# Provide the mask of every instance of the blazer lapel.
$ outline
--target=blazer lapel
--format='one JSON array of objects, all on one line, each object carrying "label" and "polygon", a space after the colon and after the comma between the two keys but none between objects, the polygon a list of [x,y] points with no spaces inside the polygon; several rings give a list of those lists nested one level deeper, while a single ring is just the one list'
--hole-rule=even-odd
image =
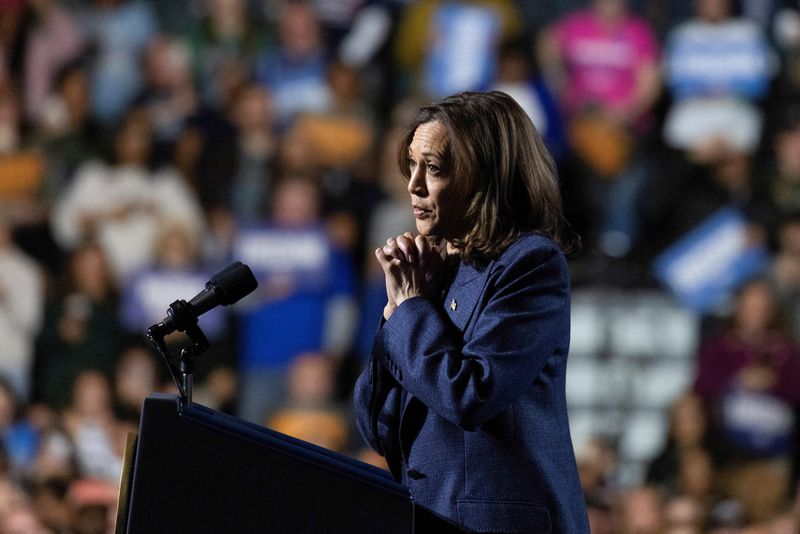
[{"label": "blazer lapel", "polygon": [[463,335],[473,315],[478,301],[487,280],[491,264],[484,266],[477,266],[461,263],[459,267],[454,280],[445,296],[443,303],[445,313]]},{"label": "blazer lapel", "polygon": [[[470,264],[460,264],[450,287],[446,294],[442,304],[445,313],[450,320],[458,329],[463,334],[475,312],[475,308],[485,285],[493,262],[487,265],[477,267]],[[413,442],[413,437],[420,429],[409,426],[409,420],[417,420],[421,426],[422,413],[418,418],[408,416],[407,412],[427,409],[419,400],[404,390],[402,404],[399,429],[401,449],[405,461],[408,453],[407,445]]]}]

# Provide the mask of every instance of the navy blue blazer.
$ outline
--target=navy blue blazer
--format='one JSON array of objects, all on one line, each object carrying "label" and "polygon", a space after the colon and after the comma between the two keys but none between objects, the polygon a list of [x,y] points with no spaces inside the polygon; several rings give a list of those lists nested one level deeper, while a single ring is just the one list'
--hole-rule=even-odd
[{"label": "navy blue blazer", "polygon": [[564,256],[553,241],[537,234],[524,234],[497,259],[481,266],[460,264],[444,300],[438,304],[420,296],[404,301],[378,330],[370,363],[357,381],[354,399],[359,431],[370,446],[384,456],[395,478],[409,487],[414,501],[477,532],[589,533],[585,501],[580,485],[569,431],[565,395],[565,376],[570,324],[568,268]]}]

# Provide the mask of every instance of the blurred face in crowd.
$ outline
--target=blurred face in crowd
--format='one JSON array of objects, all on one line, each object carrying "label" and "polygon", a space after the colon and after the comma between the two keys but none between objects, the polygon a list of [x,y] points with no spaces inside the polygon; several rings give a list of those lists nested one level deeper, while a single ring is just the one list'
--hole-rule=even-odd
[{"label": "blurred face in crowd", "polygon": [[319,222],[320,205],[319,192],[315,185],[309,180],[289,178],[276,187],[272,217],[277,224],[288,227],[307,227]]},{"label": "blurred face in crowd", "polygon": [[407,188],[411,198],[412,207],[418,232],[425,236],[436,236],[451,240],[462,236],[466,230],[463,226],[463,216],[467,208],[467,192],[463,184],[448,173],[448,142],[446,129],[439,121],[423,123],[416,130],[409,146],[408,161],[410,177]]},{"label": "blurred face in crowd", "polygon": [[738,306],[735,319],[737,324],[744,332],[752,334],[762,333],[767,330],[773,318],[775,311],[775,302],[772,290],[766,282],[759,281],[748,285],[742,292],[738,301]]},{"label": "blurred face in crowd", "polygon": [[600,18],[606,21],[616,21],[622,18],[627,12],[627,0],[593,0],[593,8]]},{"label": "blurred face in crowd", "polygon": [[28,0],[28,4],[33,8],[40,13],[44,13],[47,9],[48,10],[52,8],[56,5],[56,0]]},{"label": "blurred face in crowd", "polygon": [[303,134],[299,129],[294,129],[279,137],[279,153],[280,167],[287,174],[297,173],[298,174],[305,174],[312,173],[317,167],[317,162],[312,144],[309,139],[309,136]]},{"label": "blurred face in crowd", "polygon": [[74,69],[66,76],[62,82],[60,91],[70,120],[72,124],[80,124],[89,113],[90,105],[90,85],[88,77],[85,71],[78,69]]},{"label": "blurred face in crowd", "polygon": [[31,508],[26,506],[16,507],[6,513],[4,519],[0,525],[2,525],[2,532],[6,534],[52,534],[51,530],[42,525]]},{"label": "blurred face in crowd", "polygon": [[0,82],[0,155],[11,153],[17,150],[19,141],[19,132],[20,110],[16,99],[14,95],[10,90],[6,90]]},{"label": "blurred face in crowd", "polygon": [[705,434],[706,428],[706,422],[701,403],[698,397],[688,394],[678,399],[673,406],[671,416],[672,432],[672,436],[678,446],[682,448],[687,448],[700,445]]},{"label": "blurred face in crowd", "polygon": [[5,249],[13,245],[12,233],[12,229],[10,221],[0,214],[0,250]]},{"label": "blurred face in crowd", "polygon": [[83,371],[76,379],[73,388],[73,407],[78,413],[89,416],[105,414],[111,407],[111,394],[108,380],[101,373],[94,371]]},{"label": "blurred face in crowd", "polygon": [[331,401],[333,390],[333,368],[330,360],[323,355],[315,354],[305,354],[296,358],[289,371],[289,389],[292,400],[297,404],[310,406],[323,405]]},{"label": "blurred face in crowd", "polygon": [[698,17],[709,22],[719,22],[728,18],[731,14],[730,0],[695,0],[695,11]]},{"label": "blurred face in crowd", "polygon": [[58,533],[69,532],[73,511],[66,498],[68,483],[67,479],[60,479],[48,478],[37,483],[34,490],[32,506],[37,517],[46,525]]},{"label": "blurred face in crowd", "polygon": [[150,355],[144,348],[134,347],[125,351],[121,357],[116,371],[116,388],[118,397],[127,405],[138,409],[146,397],[157,389],[158,381],[158,376],[154,361]]},{"label": "blurred face in crowd", "polygon": [[800,124],[797,127],[785,130],[777,134],[774,140],[773,145],[777,162],[778,168],[782,178],[791,180],[794,182],[800,182]]},{"label": "blurred face in crowd", "polygon": [[748,190],[751,184],[751,179],[752,159],[747,153],[736,153],[734,154],[729,154],[717,161],[713,171],[713,177],[716,182],[727,191],[732,194],[742,193]]},{"label": "blurred face in crowd", "polygon": [[176,41],[164,36],[157,36],[148,48],[145,60],[145,66],[147,77],[151,84],[158,88],[173,88],[191,83],[191,74],[189,66],[189,53],[187,49]]},{"label": "blurred face in crowd", "polygon": [[280,40],[284,51],[291,57],[303,57],[315,53],[321,45],[321,34],[318,20],[311,6],[302,2],[289,2],[284,6],[279,23]]},{"label": "blurred face in crowd", "polygon": [[236,123],[240,130],[245,132],[252,131],[271,131],[274,116],[273,107],[273,103],[269,92],[263,87],[256,85],[251,85],[243,89],[236,103],[235,116]]},{"label": "blurred face in crowd", "polygon": [[336,101],[340,103],[347,103],[358,102],[361,96],[360,92],[361,80],[357,70],[342,63],[337,62],[330,66],[327,77],[329,86],[333,94]]},{"label": "blurred face in crowd", "polygon": [[111,286],[111,281],[109,268],[102,250],[94,245],[89,245],[75,252],[70,263],[70,273],[75,289],[95,300],[100,300],[108,296]]},{"label": "blurred face in crowd", "polygon": [[194,262],[196,258],[196,246],[192,234],[183,227],[178,226],[165,229],[160,238],[157,244],[156,256],[162,266],[172,269],[182,269],[190,267]]},{"label": "blurred face in crowd", "polygon": [[116,149],[118,160],[122,164],[145,165],[150,155],[151,145],[151,133],[148,125],[145,120],[137,118],[131,118],[125,122],[117,135],[116,142]]},{"label": "blurred face in crowd", "polygon": [[680,496],[671,499],[664,508],[666,534],[699,534],[702,532],[703,512],[702,507],[697,500],[687,496]]},{"label": "blurred face in crowd", "polygon": [[583,489],[588,492],[600,487],[604,484],[608,475],[614,470],[615,460],[615,456],[614,452],[606,441],[598,436],[588,441],[581,449],[577,455],[578,466],[581,483]]},{"label": "blurred face in crowd", "polygon": [[0,384],[0,430],[8,427],[14,420],[15,413],[17,408],[14,394],[6,384]]},{"label": "blurred face in crowd", "polygon": [[508,83],[526,83],[530,76],[531,71],[530,60],[522,49],[510,49],[499,57],[498,70],[498,79]]},{"label": "blurred face in crowd", "polygon": [[653,488],[637,488],[626,493],[622,499],[622,513],[623,531],[633,533],[639,534],[659,532],[662,524],[661,509],[661,500],[657,491]]},{"label": "blurred face in crowd", "polygon": [[800,258],[800,221],[793,221],[786,224],[781,228],[779,236],[780,246],[781,253],[792,256],[796,258]]},{"label": "blurred face in crowd", "polygon": [[109,531],[109,507],[104,505],[89,505],[80,507],[77,511],[74,523],[74,530],[76,534],[104,534]]},{"label": "blurred face in crowd", "polygon": [[74,470],[74,460],[72,443],[68,437],[62,432],[58,430],[48,430],[41,438],[37,451],[33,470],[37,479],[43,480],[48,478],[57,479],[69,479],[75,475]]},{"label": "blurred face in crowd", "polygon": [[713,484],[713,469],[710,456],[706,451],[699,449],[695,449],[688,452],[682,456],[679,471],[679,482],[681,490],[684,494],[699,499],[706,497],[711,491]]},{"label": "blurred face in crowd", "polygon": [[209,12],[215,27],[225,33],[237,30],[246,17],[246,5],[244,0],[209,0]]},{"label": "blurred face in crowd", "polygon": [[244,13],[244,4],[243,0],[209,0],[209,8],[213,17],[220,18],[235,16],[242,16]]}]

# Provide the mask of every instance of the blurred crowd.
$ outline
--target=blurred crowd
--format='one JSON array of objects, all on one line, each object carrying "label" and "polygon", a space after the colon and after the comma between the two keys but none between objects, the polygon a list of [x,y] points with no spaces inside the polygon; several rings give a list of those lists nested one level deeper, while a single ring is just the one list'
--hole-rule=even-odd
[{"label": "blurred crowd", "polygon": [[[651,266],[660,253],[722,208],[735,208],[746,223],[748,243],[766,250],[767,261],[755,275],[735,285],[730,299],[703,312],[693,385],[674,402],[664,449],[648,466],[646,478],[632,488],[616,483],[613,446],[600,437],[576,450],[594,533],[798,533],[800,458],[800,4],[787,0],[464,0],[0,0],[0,533],[100,534],[112,527],[126,435],[137,430],[142,401],[151,391],[175,392],[164,363],[143,338],[146,328],[162,319],[170,302],[198,294],[208,277],[236,259],[252,266],[260,287],[237,306],[211,311],[199,323],[213,347],[198,357],[195,401],[381,466],[381,459],[363,448],[351,422],[350,390],[367,357],[386,295],[372,249],[414,226],[396,152],[398,138],[420,104],[456,91],[499,89],[512,95],[526,110],[557,160],[566,215],[583,242],[583,252],[571,260],[574,287],[662,288]],[[166,339],[173,353],[187,342],[179,332]]]}]

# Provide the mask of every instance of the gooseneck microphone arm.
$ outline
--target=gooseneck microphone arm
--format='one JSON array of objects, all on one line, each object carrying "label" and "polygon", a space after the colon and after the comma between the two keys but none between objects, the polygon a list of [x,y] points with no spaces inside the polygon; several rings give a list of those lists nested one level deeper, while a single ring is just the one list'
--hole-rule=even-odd
[{"label": "gooseneck microphone arm", "polygon": [[[237,261],[211,277],[204,290],[189,301],[177,300],[169,306],[166,318],[147,329],[146,336],[166,362],[169,372],[179,391],[182,407],[191,406],[195,357],[210,347],[210,343],[198,325],[198,316],[220,305],[231,305],[253,291],[258,285],[249,267]],[[175,331],[184,332],[191,342],[181,349],[179,361],[180,365],[176,366],[169,354],[164,338]]]},{"label": "gooseneck microphone arm", "polygon": [[[168,312],[169,316],[175,318],[175,322],[179,327],[171,329],[164,328],[164,321],[150,327],[146,333],[147,337],[161,355],[167,365],[170,375],[178,389],[182,407],[192,406],[193,379],[196,357],[210,347],[210,343],[200,328],[197,322],[197,316],[185,300],[177,300],[170,305]],[[179,359],[179,366],[175,365],[169,353],[164,337],[176,330],[185,333],[190,342],[181,349]]]}]

